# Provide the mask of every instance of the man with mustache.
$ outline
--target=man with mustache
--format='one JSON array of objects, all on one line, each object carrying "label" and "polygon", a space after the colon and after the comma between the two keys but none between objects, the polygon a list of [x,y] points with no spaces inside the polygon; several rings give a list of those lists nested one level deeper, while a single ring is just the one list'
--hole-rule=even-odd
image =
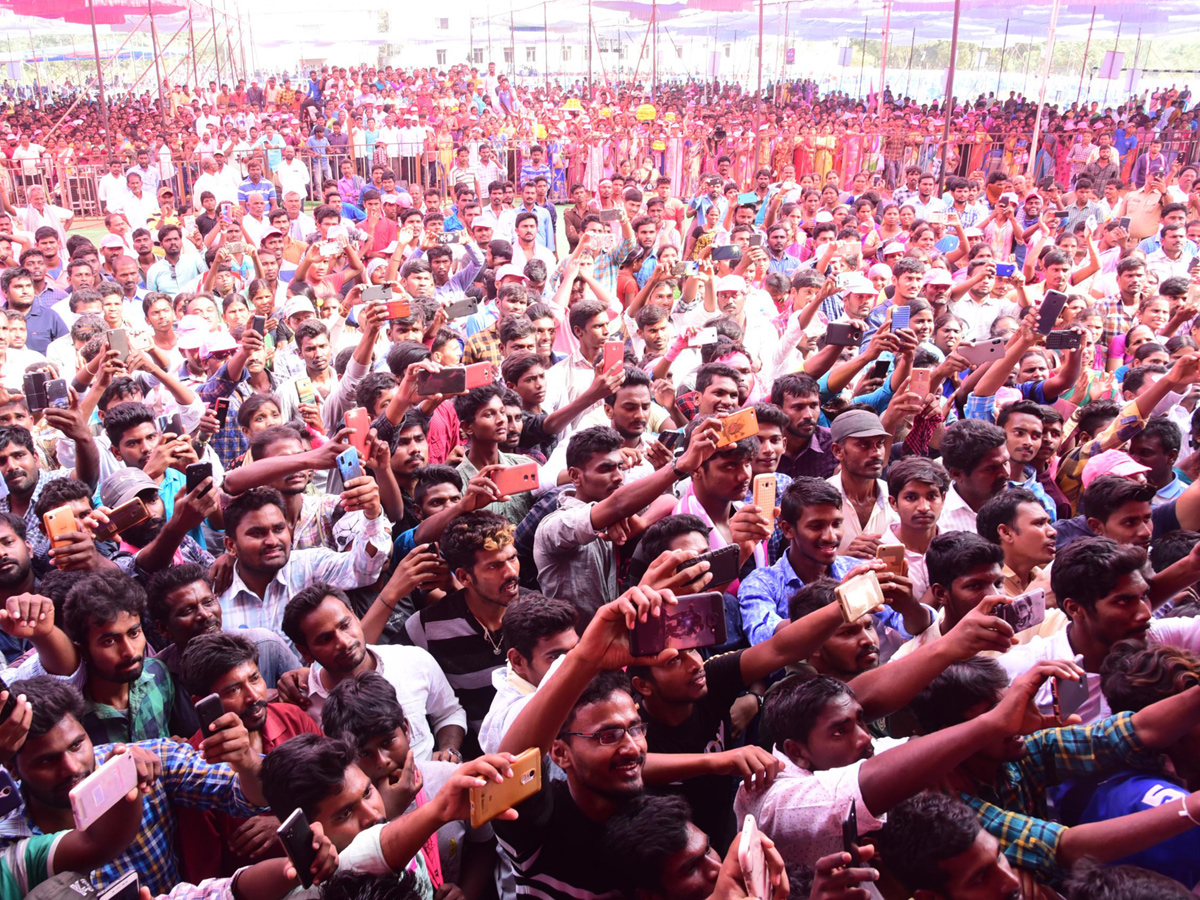
[{"label": "man with mustache", "polygon": [[831,452],[832,437],[829,428],[819,424],[822,415],[820,403],[820,388],[814,379],[802,373],[794,373],[777,378],[772,385],[771,402],[782,409],[789,419],[785,451],[777,470],[791,477],[806,476],[827,478],[834,473],[837,463]]},{"label": "man with mustache", "polygon": [[336,686],[364,672],[376,672],[390,683],[411,727],[408,733],[416,759],[459,762],[468,719],[449,682],[431,655],[423,648],[396,644],[370,645],[365,639],[361,623],[344,591],[319,581],[296,594],[288,603],[283,616],[282,628],[311,667],[307,672],[307,713],[315,720],[320,720],[325,701]]},{"label": "man with mustache", "polygon": [[[247,636],[214,630],[189,640],[181,660],[181,679],[192,704],[213,693],[220,698],[224,712],[236,714],[247,731],[251,751],[260,756],[301,733],[321,734],[317,724],[300,710],[286,703],[268,703],[270,684],[258,668],[259,649]],[[245,817],[186,808],[179,808],[181,872],[184,880],[198,885],[203,879],[230,875],[240,867],[265,858],[282,855],[282,846],[275,840],[280,821],[271,815]],[[198,752],[205,736],[199,726],[188,741]]]},{"label": "man with mustache", "polygon": [[1007,488],[1010,473],[1007,437],[1003,429],[991,423],[977,419],[963,419],[946,429],[941,448],[942,460],[951,477],[952,485],[946,497],[938,524],[942,531],[976,531],[977,512],[987,499]]}]

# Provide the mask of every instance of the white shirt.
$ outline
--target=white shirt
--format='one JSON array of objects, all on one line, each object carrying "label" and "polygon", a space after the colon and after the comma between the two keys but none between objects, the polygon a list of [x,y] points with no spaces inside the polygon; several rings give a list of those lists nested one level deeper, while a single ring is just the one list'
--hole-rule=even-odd
[{"label": "white shirt", "polygon": [[[890,533],[891,526],[899,523],[899,515],[890,507],[887,483],[881,479],[876,479],[877,497],[866,526],[862,526],[853,505],[847,495],[839,471],[825,480],[840,492],[843,498],[843,536],[838,552],[844,554],[855,538],[864,533],[884,535]],[[921,594],[916,594],[916,599],[920,600]]]},{"label": "white shirt", "polygon": [[306,196],[306,190],[310,180],[310,175],[308,167],[298,159],[293,159],[290,163],[284,160],[277,170],[281,188],[281,194],[292,192],[298,193],[302,198]]},{"label": "white shirt", "polygon": [[256,219],[248,213],[244,215],[241,223],[244,230],[249,239],[256,247],[261,244],[262,236],[271,228],[265,212],[261,219]]},{"label": "white shirt", "polygon": [[[543,406],[544,411],[557,410],[582,395],[593,382],[595,377],[595,372],[591,363],[583,359],[578,349],[545,371],[546,394]],[[587,413],[601,405],[601,400],[584,410],[569,423],[560,434],[560,441],[565,441],[570,433],[578,427],[580,421]]]},{"label": "white shirt", "polygon": [[489,204],[480,213],[473,222],[473,227],[478,224],[488,224],[493,228],[493,239],[505,240],[511,243],[514,241],[514,231],[516,214],[515,210],[502,208],[498,214],[493,211]]},{"label": "white shirt", "polygon": [[128,191],[117,201],[110,205],[110,211],[121,213],[129,223],[131,231],[147,227],[147,221],[159,211],[159,205],[154,197],[150,192],[143,190],[142,196],[138,197]]},{"label": "white shirt", "polygon": [[952,484],[947,494],[938,523],[941,532],[956,531],[977,532],[976,526],[977,514],[957,492],[956,487]]},{"label": "white shirt", "polygon": [[905,558],[908,564],[908,576],[912,583],[914,598],[920,601],[925,595],[929,587],[929,578],[927,565],[924,554],[908,549],[898,537],[900,523],[898,519],[884,530],[881,539],[881,544],[905,546]]},{"label": "white shirt", "polygon": [[[467,726],[466,714],[444,674],[432,656],[421,647],[392,644],[368,646],[368,650],[376,659],[376,672],[387,680],[394,688],[409,725],[410,746],[416,760],[431,760],[435,747],[434,734],[447,725]],[[319,724],[325,698],[329,696],[329,688],[323,683],[320,664],[314,662],[310,670],[309,685],[310,706],[306,712]]]},{"label": "white shirt", "polygon": [[1182,252],[1177,260],[1170,260],[1161,247],[1146,256],[1146,267],[1157,276],[1160,285],[1165,279],[1176,276],[1187,277],[1191,256]]},{"label": "white shirt", "polygon": [[0,379],[7,390],[18,391],[23,390],[23,379],[27,366],[45,362],[47,358],[35,351],[27,348],[10,348],[5,349],[5,360],[0,370]]},{"label": "white shirt", "polygon": [[98,198],[105,210],[119,202],[121,197],[128,191],[124,175],[115,175],[108,173],[99,179],[97,188]]},{"label": "white shirt", "polygon": [[558,262],[553,253],[535,240],[534,251],[531,256],[520,244],[513,245],[514,255],[513,263],[519,266],[523,269],[526,262],[532,259],[539,259],[545,263],[548,273],[553,271],[557,266]]},{"label": "white shirt", "polygon": [[969,293],[951,305],[951,312],[966,322],[968,327],[964,336],[965,340],[984,341],[990,339],[990,329],[995,320],[1002,316],[1020,317],[1021,311],[1017,305],[989,295],[981,302],[976,302]]}]

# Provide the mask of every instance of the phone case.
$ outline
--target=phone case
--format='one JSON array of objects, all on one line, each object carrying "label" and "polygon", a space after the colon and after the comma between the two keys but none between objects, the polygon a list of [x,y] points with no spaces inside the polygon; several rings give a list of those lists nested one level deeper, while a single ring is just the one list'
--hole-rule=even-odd
[{"label": "phone case", "polygon": [[996,266],[996,276],[1006,278],[1012,277],[1015,273],[1016,268],[1015,264],[1009,263],[998,263]]},{"label": "phone case", "polygon": [[47,405],[45,385],[51,380],[48,372],[32,372],[23,376],[23,393],[30,412],[35,413],[44,410]]},{"label": "phone case", "polygon": [[1052,332],[1060,314],[1068,299],[1065,293],[1058,291],[1047,291],[1039,310],[1036,331],[1041,334],[1048,335]]},{"label": "phone case", "polygon": [[110,758],[80,783],[70,790],[69,797],[77,830],[87,828],[110,809],[138,784],[136,765],[131,754],[127,752]]},{"label": "phone case", "polygon": [[385,305],[388,320],[406,318],[412,315],[410,304],[408,300],[388,300]]},{"label": "phone case", "polygon": [[47,403],[49,407],[57,409],[68,409],[70,405],[70,399],[69,392],[66,381],[62,379],[55,379],[47,382],[45,386]]},{"label": "phone case", "polygon": [[110,512],[108,525],[98,526],[94,531],[94,538],[98,540],[106,540],[135,525],[149,518],[149,513],[143,501],[139,498],[135,498]]},{"label": "phone case", "polygon": [[19,787],[7,770],[0,769],[0,817],[6,816],[22,806],[23,802]]},{"label": "phone case", "polygon": [[620,341],[606,341],[603,348],[602,369],[606,372],[616,365],[623,362],[624,358],[624,343]]},{"label": "phone case", "polygon": [[719,645],[726,642],[726,625],[722,592],[717,591],[677,597],[677,605],[663,608],[660,616],[636,625],[629,635],[630,650],[635,657],[652,656],[669,647],[681,650]]},{"label": "phone case", "polygon": [[857,347],[860,343],[864,334],[862,326],[851,323],[833,323],[828,326],[826,337],[826,342],[836,346]]},{"label": "phone case", "polygon": [[199,719],[202,733],[205,738],[213,734],[212,723],[225,713],[221,699],[215,692],[195,703],[195,709]]},{"label": "phone case", "polygon": [[212,477],[213,471],[211,463],[199,462],[187,466],[185,470],[186,479],[185,486],[185,491],[189,493],[196,489],[205,479]]},{"label": "phone case", "polygon": [[264,316],[257,315],[252,318],[251,329],[260,335],[265,335],[266,325],[267,318]]},{"label": "phone case", "polygon": [[609,224],[620,220],[620,214],[618,210],[613,209],[611,210],[601,210],[599,213],[599,218],[602,223]]},{"label": "phone case", "polygon": [[542,784],[542,762],[539,748],[531,748],[518,755],[512,764],[513,776],[498,784],[491,782],[482,787],[469,788],[470,821],[473,828],[479,828],[505,811],[517,805],[540,791]]},{"label": "phone case", "polygon": [[1055,677],[1051,681],[1051,687],[1052,705],[1055,717],[1061,722],[1078,710],[1089,697],[1089,689],[1087,677],[1085,676],[1077,681]]},{"label": "phone case", "polygon": [[714,248],[711,254],[712,261],[730,261],[739,260],[742,254],[738,245],[734,244],[730,244]]},{"label": "phone case", "polygon": [[140,896],[140,884],[137,870],[131,870],[126,872],[116,881],[103,891],[97,895],[97,900],[137,900]]},{"label": "phone case", "polygon": [[313,834],[303,811],[298,808],[277,828],[277,834],[289,858],[295,867],[302,886],[307,888],[312,886],[311,868],[316,856],[316,851],[312,848]]},{"label": "phone case", "polygon": [[310,379],[302,378],[295,381],[295,386],[300,403],[305,404],[312,404],[316,402],[316,396]]},{"label": "phone case", "polygon": [[717,449],[729,446],[741,440],[757,435],[759,428],[755,410],[751,407],[731,414],[721,418],[721,432],[716,445]]},{"label": "phone case", "polygon": [[692,559],[684,561],[677,566],[675,572],[679,572],[703,562],[709,562],[709,573],[712,577],[708,585],[714,587],[731,583],[738,578],[740,565],[740,550],[735,543],[715,550],[708,551]]},{"label": "phone case", "polygon": [[716,344],[718,335],[715,327],[701,328],[689,341],[689,347],[697,348],[702,347],[708,344]]},{"label": "phone case", "polygon": [[884,598],[876,574],[869,571],[839,584],[834,590],[845,621],[850,624],[884,604]]},{"label": "phone case", "polygon": [[336,457],[336,464],[342,477],[343,484],[361,476],[362,472],[359,454],[353,447]]},{"label": "phone case", "polygon": [[909,390],[923,396],[929,393],[930,389],[932,373],[930,369],[924,368],[912,369]]},{"label": "phone case", "polygon": [[1022,594],[1006,603],[998,604],[993,610],[993,614],[1007,622],[1015,632],[1020,632],[1041,624],[1045,618],[1045,592],[1041,589],[1036,589]]},{"label": "phone case", "polygon": [[536,463],[528,463],[505,469],[495,474],[492,479],[503,496],[507,496],[534,490],[538,485],[538,468]]},{"label": "phone case", "polygon": [[229,398],[219,398],[214,405],[214,413],[217,419],[220,428],[224,428],[227,421],[229,406]]},{"label": "phone case", "polygon": [[1060,331],[1052,331],[1047,335],[1046,342],[1046,348],[1052,350],[1073,350],[1078,349],[1082,346],[1083,338],[1082,334],[1072,330],[1064,330]]},{"label": "phone case", "polygon": [[107,334],[109,346],[112,349],[118,351],[122,359],[127,358],[130,352],[130,347],[128,337],[124,329],[111,329]]},{"label": "phone case", "polygon": [[909,327],[911,316],[911,310],[908,306],[902,305],[893,307],[891,322],[891,329],[894,331]]},{"label": "phone case", "polygon": [[908,570],[905,549],[902,545],[883,544],[877,548],[877,558],[884,562],[888,572],[902,576],[906,576]]},{"label": "phone case", "polygon": [[362,293],[361,298],[363,302],[376,302],[380,301],[387,302],[391,300],[393,291],[391,284],[382,284],[378,285],[372,285],[365,288]]},{"label": "phone case", "polygon": [[777,479],[774,473],[762,473],[754,477],[753,484],[753,502],[771,522],[771,527],[774,528],[774,511],[776,504]]},{"label": "phone case", "polygon": [[430,396],[438,394],[449,395],[466,393],[467,388],[466,367],[446,367],[437,372],[419,371],[417,377],[417,393],[421,396]]},{"label": "phone case", "polygon": [[49,510],[43,517],[43,522],[46,534],[53,546],[58,546],[57,538],[63,534],[77,530],[77,526],[74,513],[68,505]]},{"label": "phone case", "polygon": [[370,417],[368,411],[361,407],[356,407],[346,413],[344,417],[345,425],[349,428],[353,429],[353,433],[347,438],[348,443],[358,451],[361,457],[367,457],[367,444],[370,428]]},{"label": "phone case", "polygon": [[495,383],[495,369],[492,363],[483,362],[465,366],[465,387],[467,391]]},{"label": "phone case", "polygon": [[769,872],[767,868],[761,838],[753,815],[746,814],[739,841],[738,854],[739,864],[742,870],[745,885],[751,897],[769,900],[772,896]]},{"label": "phone case", "polygon": [[1001,337],[977,343],[973,345],[964,345],[960,344],[957,348],[957,352],[973,365],[978,365],[1003,356],[1005,348],[1005,342]]}]

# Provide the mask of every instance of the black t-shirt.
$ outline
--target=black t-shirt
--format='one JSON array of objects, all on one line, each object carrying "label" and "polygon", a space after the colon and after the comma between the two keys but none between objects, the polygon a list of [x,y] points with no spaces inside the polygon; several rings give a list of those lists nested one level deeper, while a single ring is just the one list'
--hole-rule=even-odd
[{"label": "black t-shirt", "polygon": [[[649,751],[657,753],[711,753],[731,749],[732,724],[730,718],[730,706],[745,689],[740,667],[742,650],[710,658],[704,665],[707,682],[707,693],[694,706],[690,717],[678,726],[668,726],[654,720],[643,707],[642,714],[647,724],[647,745]],[[736,832],[732,810],[735,782],[730,776],[714,775],[686,780],[679,788],[691,805],[694,823],[708,834],[714,847],[726,848]]]},{"label": "black t-shirt", "polygon": [[619,897],[618,867],[613,864],[604,848],[604,824],[595,822],[584,815],[571,797],[568,784],[562,780],[551,781],[543,765],[543,789],[517,807],[519,818],[512,821],[495,820],[492,824],[501,848],[511,861],[515,873],[517,895],[570,900],[583,897]]},{"label": "black t-shirt", "polygon": [[217,221],[217,217],[206,212],[196,216],[196,226],[203,238],[216,226]]}]

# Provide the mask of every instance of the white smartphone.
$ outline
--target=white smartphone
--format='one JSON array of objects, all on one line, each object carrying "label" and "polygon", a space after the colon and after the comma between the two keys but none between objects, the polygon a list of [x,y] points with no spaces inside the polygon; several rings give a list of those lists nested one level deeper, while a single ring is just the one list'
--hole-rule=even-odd
[{"label": "white smartphone", "polygon": [[742,828],[738,851],[739,863],[742,869],[745,886],[752,897],[762,900],[770,900],[771,896],[770,876],[767,868],[760,834],[753,815],[747,814]]},{"label": "white smartphone", "polygon": [[110,758],[80,783],[70,790],[69,797],[77,829],[86,829],[109,810],[137,785],[137,770],[132,754],[126,752]]}]

